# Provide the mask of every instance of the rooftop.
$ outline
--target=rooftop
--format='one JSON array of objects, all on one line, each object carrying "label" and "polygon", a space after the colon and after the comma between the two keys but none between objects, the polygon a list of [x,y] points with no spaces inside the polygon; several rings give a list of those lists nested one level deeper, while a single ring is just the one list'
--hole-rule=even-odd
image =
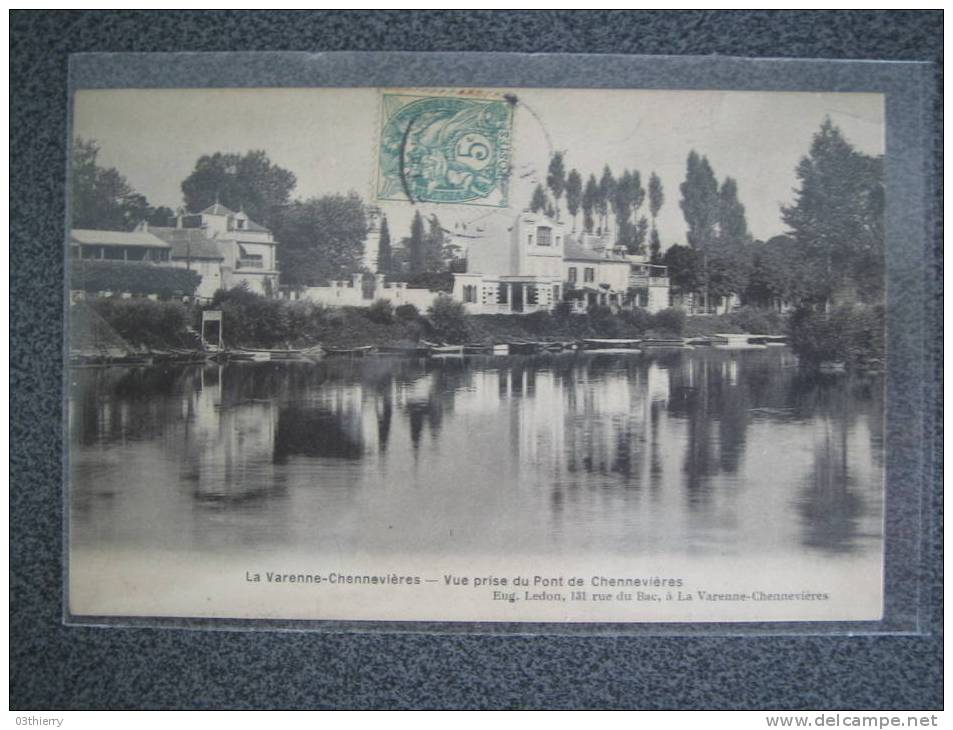
[{"label": "rooftop", "polygon": [[229,216],[233,216],[237,213],[217,202],[201,211],[201,215]]},{"label": "rooftop", "polygon": [[152,226],[149,230],[172,246],[171,258],[209,259],[214,260],[224,260],[224,257],[215,241],[207,237],[203,229],[193,228],[186,228],[156,227]]},{"label": "rooftop", "polygon": [[168,249],[171,245],[150,232],[143,230],[138,230],[130,232],[89,229],[73,229],[70,233],[71,242],[86,245],[124,246]]}]

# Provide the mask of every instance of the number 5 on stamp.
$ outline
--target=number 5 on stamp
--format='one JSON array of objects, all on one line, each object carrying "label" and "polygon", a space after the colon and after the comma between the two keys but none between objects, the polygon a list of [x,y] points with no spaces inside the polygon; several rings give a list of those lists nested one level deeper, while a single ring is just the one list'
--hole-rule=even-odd
[{"label": "number 5 on stamp", "polygon": [[381,107],[382,116],[378,166],[377,198],[381,200],[508,207],[507,197],[512,135],[512,106],[504,99],[475,98],[471,96],[436,95],[432,96],[383,92]]}]

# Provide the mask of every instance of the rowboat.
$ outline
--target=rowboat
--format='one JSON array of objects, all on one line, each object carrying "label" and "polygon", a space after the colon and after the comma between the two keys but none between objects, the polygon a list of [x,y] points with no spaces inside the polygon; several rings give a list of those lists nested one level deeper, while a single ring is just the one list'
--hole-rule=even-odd
[{"label": "rowboat", "polygon": [[369,354],[373,351],[374,347],[370,345],[353,348],[341,348],[325,347],[324,349],[325,355],[330,356],[357,357],[363,357]]},{"label": "rowboat", "polygon": [[637,339],[596,339],[590,338],[582,340],[582,347],[586,350],[604,350],[609,349],[616,350],[623,349],[621,350],[629,349],[636,350],[642,341]]},{"label": "rowboat", "polygon": [[431,356],[463,356],[465,349],[464,345],[437,345],[429,347],[429,352]]},{"label": "rowboat", "polygon": [[371,354],[379,356],[416,357],[426,357],[430,352],[430,348],[426,346],[405,345],[393,346],[380,345],[375,348]]}]

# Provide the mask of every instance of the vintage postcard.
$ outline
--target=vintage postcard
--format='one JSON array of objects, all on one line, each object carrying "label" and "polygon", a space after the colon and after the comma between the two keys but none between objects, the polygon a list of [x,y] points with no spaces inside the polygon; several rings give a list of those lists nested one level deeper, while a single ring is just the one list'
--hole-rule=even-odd
[{"label": "vintage postcard", "polygon": [[885,101],[880,93],[550,88],[341,88],[78,89],[73,96],[69,192],[68,601],[71,616],[513,622],[877,621],[884,602],[884,317]]}]

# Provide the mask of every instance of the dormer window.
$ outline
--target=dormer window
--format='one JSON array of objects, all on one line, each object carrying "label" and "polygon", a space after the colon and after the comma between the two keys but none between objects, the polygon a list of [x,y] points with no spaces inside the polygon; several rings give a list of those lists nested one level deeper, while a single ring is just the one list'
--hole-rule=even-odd
[{"label": "dormer window", "polygon": [[541,226],[537,228],[538,246],[552,246],[552,228]]},{"label": "dormer window", "polygon": [[242,230],[245,228],[245,220],[241,218],[237,218],[236,223],[237,229]]}]

